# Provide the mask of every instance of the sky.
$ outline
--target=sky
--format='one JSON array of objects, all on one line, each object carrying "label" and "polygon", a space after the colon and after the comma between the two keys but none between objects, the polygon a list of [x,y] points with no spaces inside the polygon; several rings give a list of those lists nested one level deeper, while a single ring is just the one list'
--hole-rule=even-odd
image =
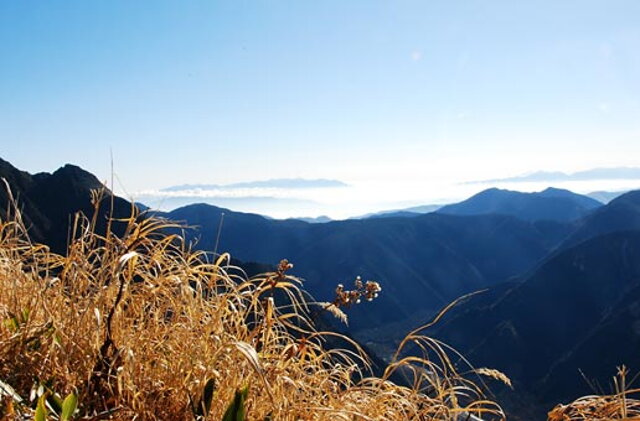
[{"label": "sky", "polygon": [[[179,184],[223,184],[281,178],[339,179],[351,187],[343,190],[306,192],[307,208],[278,209],[278,216],[329,213],[339,216],[377,208],[443,202],[473,191],[465,181],[502,178],[541,170],[572,172],[597,167],[640,166],[640,2],[635,0],[439,1],[142,1],[5,1],[0,2],[0,157],[29,172],[52,171],[67,162],[82,166],[104,180],[110,179],[110,158],[113,154],[117,193],[137,197]],[[607,183],[580,186],[583,190],[621,187]],[[271,212],[254,205],[244,210]]]}]

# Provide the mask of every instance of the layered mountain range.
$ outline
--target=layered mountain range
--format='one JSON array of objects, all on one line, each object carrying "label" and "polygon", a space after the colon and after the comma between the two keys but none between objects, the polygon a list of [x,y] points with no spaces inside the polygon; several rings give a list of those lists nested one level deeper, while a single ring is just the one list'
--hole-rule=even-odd
[{"label": "layered mountain range", "polygon": [[[381,282],[383,289],[380,299],[350,308],[348,332],[382,357],[387,357],[396,344],[409,330],[429,320],[439,309],[461,295],[487,289],[451,311],[431,333],[455,347],[475,365],[499,368],[514,380],[515,390],[497,390],[513,419],[543,419],[551,404],[592,392],[583,375],[594,384],[606,385],[616,366],[625,363],[637,372],[640,366],[640,192],[628,192],[605,205],[593,199],[564,190],[548,189],[535,194],[490,189],[457,204],[444,206],[431,213],[315,223],[296,220],[278,220],[203,204],[195,204],[155,215],[185,222],[194,228],[186,232],[201,250],[229,252],[238,259],[274,264],[284,257],[295,263],[294,272],[305,279],[305,288],[318,300],[331,301],[338,282],[347,285],[358,275]],[[49,244],[56,252],[65,252],[70,220],[76,211],[91,213],[90,191],[103,186],[94,176],[70,164],[51,174],[27,174],[0,160],[0,176],[7,180],[22,209],[34,240]],[[131,202],[115,197],[114,216],[127,216],[131,211]],[[0,216],[6,216],[7,194],[0,188]],[[106,222],[107,206],[98,219]]]},{"label": "layered mountain range", "polygon": [[[543,408],[548,408],[553,402],[568,401],[579,395],[594,393],[593,386],[598,385],[606,392],[611,392],[610,378],[619,366],[627,364],[637,371],[640,365],[640,192],[635,190],[620,197],[583,218],[555,251],[538,263],[534,269],[510,282],[499,286],[452,312],[442,325],[435,328],[431,333],[451,344],[476,364],[494,367],[508,373],[515,381],[516,389],[526,390],[512,402],[513,411],[526,419],[543,419]],[[504,396],[514,398],[514,393],[506,392]]]}]

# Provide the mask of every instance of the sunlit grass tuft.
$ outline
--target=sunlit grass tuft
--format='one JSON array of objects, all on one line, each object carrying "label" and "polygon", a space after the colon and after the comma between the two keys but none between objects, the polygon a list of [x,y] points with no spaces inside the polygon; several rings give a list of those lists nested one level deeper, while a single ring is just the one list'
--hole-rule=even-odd
[{"label": "sunlit grass tuft", "polygon": [[640,389],[636,388],[628,388],[627,382],[628,370],[623,366],[618,369],[618,373],[614,379],[615,390],[613,394],[609,395],[592,395],[582,397],[567,405],[557,405],[548,415],[548,421],[559,421],[618,420],[635,421],[640,420]]}]

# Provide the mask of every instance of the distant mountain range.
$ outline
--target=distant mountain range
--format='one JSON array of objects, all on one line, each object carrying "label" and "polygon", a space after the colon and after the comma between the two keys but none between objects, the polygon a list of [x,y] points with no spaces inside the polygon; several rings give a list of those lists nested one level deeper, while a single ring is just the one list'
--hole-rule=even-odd
[{"label": "distant mountain range", "polygon": [[262,196],[247,196],[237,197],[229,196],[183,195],[179,192],[175,192],[170,195],[162,195],[148,194],[136,196],[136,201],[143,203],[151,208],[167,211],[196,203],[207,203],[216,206],[238,209],[251,209],[256,208],[263,209],[267,209],[272,212],[290,211],[292,208],[299,209],[303,212],[307,210],[312,211],[317,207],[317,203],[311,200],[302,199],[289,197],[285,198]]},{"label": "distant mountain range", "polygon": [[[435,312],[461,294],[489,288],[449,313],[431,333],[460,350],[474,365],[500,368],[514,380],[515,390],[497,391],[511,419],[540,420],[552,404],[591,392],[578,371],[605,384],[619,364],[626,363],[636,372],[640,367],[640,190],[627,193],[605,205],[591,198],[565,190],[549,189],[534,194],[490,189],[461,202],[423,214],[388,214],[364,219],[311,223],[300,220],[278,220],[203,204],[191,205],[156,215],[182,221],[197,227],[186,234],[202,250],[213,251],[221,222],[218,252],[228,251],[241,260],[262,262],[271,265],[286,257],[294,263],[294,273],[306,279],[305,288],[320,300],[332,300],[336,283],[348,285],[358,275],[381,282],[384,290],[378,300],[348,309],[350,323],[347,332],[385,358],[407,331],[427,321]],[[27,174],[0,160],[0,176],[7,179],[21,206],[34,240],[47,243],[57,252],[65,252],[71,215],[77,211],[91,213],[90,191],[102,185],[94,176],[70,164],[52,173]],[[114,217],[128,216],[133,204],[115,197]],[[7,194],[0,188],[0,216],[6,216]],[[107,217],[105,205],[98,218],[103,230]]]},{"label": "distant mountain range", "polygon": [[159,190],[165,192],[178,192],[188,190],[202,190],[225,189],[256,188],[269,188],[292,189],[324,188],[347,187],[347,184],[339,180],[319,179],[284,178],[282,179],[276,179],[253,181],[219,185],[215,184],[186,184],[168,187]]},{"label": "distant mountain range", "polygon": [[[421,206],[416,206],[407,208],[381,211],[369,213],[349,218],[353,220],[356,219],[381,218],[406,217],[413,217],[428,213],[435,211],[441,207],[441,205],[423,205]],[[334,220],[327,216],[321,216],[317,217],[303,217],[289,218],[311,223],[324,223],[333,221]]]},{"label": "distant mountain range", "polygon": [[569,181],[606,180],[640,180],[640,168],[636,167],[612,167],[608,168],[597,168],[571,173],[566,173],[554,171],[542,171],[511,177],[485,180],[481,180],[468,182],[470,184],[480,183],[484,184],[488,183],[519,182],[548,182],[555,183]]},{"label": "distant mountain range", "polygon": [[323,216],[313,217],[306,217],[290,218],[288,219],[293,219],[303,221],[309,223],[323,223],[330,222],[333,220],[329,217],[324,215]]},{"label": "distant mountain range", "polygon": [[592,192],[587,194],[587,196],[592,198],[602,203],[608,203],[612,200],[628,192],[630,190],[624,190],[622,191],[598,191]]},{"label": "distant mountain range", "polygon": [[[386,218],[403,217],[413,217],[428,213],[434,212],[442,206],[440,205],[423,205],[421,206],[416,206],[407,208],[374,212],[349,218],[350,219]],[[289,218],[312,223],[324,223],[334,221],[326,215],[313,218],[309,217],[305,217]]]},{"label": "distant mountain range", "polygon": [[422,205],[420,206],[416,206],[400,209],[388,210],[370,213],[365,214],[360,216],[349,218],[352,219],[382,218],[395,217],[412,217],[424,214],[433,212],[437,210],[443,206],[441,205]]}]

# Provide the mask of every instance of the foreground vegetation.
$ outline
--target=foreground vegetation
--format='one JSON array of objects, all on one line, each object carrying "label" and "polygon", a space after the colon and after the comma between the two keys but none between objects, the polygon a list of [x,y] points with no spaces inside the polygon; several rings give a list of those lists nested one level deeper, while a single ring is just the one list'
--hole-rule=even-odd
[{"label": "foreground vegetation", "polygon": [[[362,298],[373,299],[380,288],[374,283],[363,283],[358,279],[352,292],[339,285],[334,301],[318,303],[306,296],[299,280],[289,274],[293,265],[283,260],[276,271],[248,279],[238,270],[228,266],[229,255],[213,256],[190,249],[180,235],[166,233],[180,228],[168,221],[138,216],[133,208],[130,219],[109,222],[126,227],[124,236],[96,233],[97,221],[77,214],[70,237],[70,245],[66,256],[52,254],[46,246],[31,243],[19,213],[15,212],[0,224],[0,419],[235,420],[505,420],[505,415],[498,404],[485,397],[481,375],[508,382],[508,378],[495,370],[470,368],[459,355],[437,340],[421,335],[422,328],[409,333],[381,376],[373,376],[365,352],[348,338],[335,333],[318,331],[314,319],[319,312],[329,312],[344,319],[343,309]],[[600,397],[557,408],[550,415],[550,420],[609,419],[633,419],[640,406],[624,392],[611,397]],[[593,408],[596,401],[609,408],[608,418],[579,418]],[[105,201],[96,192],[95,207]]]},{"label": "foreground vegetation", "polygon": [[[240,405],[248,420],[455,419],[458,414],[473,414],[488,419],[505,419],[499,405],[484,399],[480,388],[459,373],[441,344],[414,331],[402,345],[417,344],[423,355],[406,356],[402,348],[381,377],[371,376],[367,358],[358,345],[335,333],[316,331],[311,314],[327,310],[339,315],[348,298],[344,289],[339,287],[334,302],[313,304],[302,292],[299,281],[287,273],[292,266],[284,260],[275,272],[248,279],[232,273],[224,254],[212,262],[205,253],[190,250],[180,236],[166,234],[175,225],[160,219],[135,217],[111,223],[127,225],[123,236],[95,233],[96,221],[77,215],[67,256],[53,255],[45,246],[31,244],[18,214],[0,224],[0,317],[4,322],[0,330],[0,378],[3,389],[3,412],[18,418],[39,411],[58,417],[64,397],[77,397],[76,418],[149,419],[222,419],[229,407]],[[371,299],[377,292],[376,283],[361,284],[355,293]],[[410,379],[411,388],[393,383],[389,378],[400,373]],[[345,341],[344,349],[326,346],[326,339]],[[103,201],[96,195],[96,206]]]}]

